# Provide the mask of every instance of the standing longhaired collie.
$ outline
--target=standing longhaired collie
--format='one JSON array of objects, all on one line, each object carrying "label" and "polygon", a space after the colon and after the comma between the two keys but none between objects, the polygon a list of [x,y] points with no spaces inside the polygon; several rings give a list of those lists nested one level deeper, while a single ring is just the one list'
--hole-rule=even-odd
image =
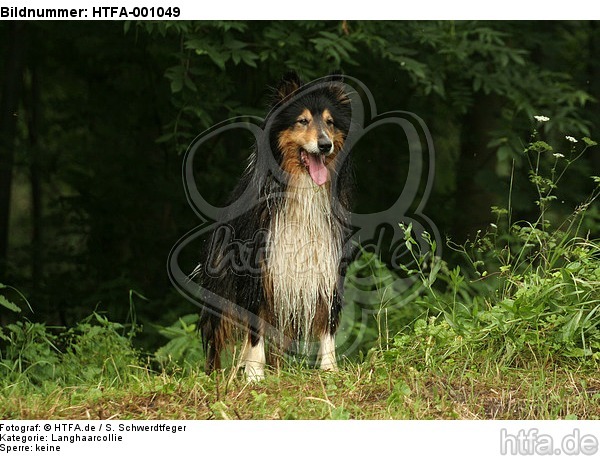
[{"label": "standing longhaired collie", "polygon": [[[245,335],[241,358],[248,380],[263,379],[266,361],[265,341],[281,354],[301,339],[320,341],[318,356],[321,369],[336,370],[334,338],[340,319],[349,227],[350,165],[344,146],[351,122],[351,102],[340,76],[331,76],[304,85],[295,73],[287,73],[275,91],[275,97],[245,171],[231,198],[231,203],[221,216],[207,244],[205,259],[195,272],[206,291],[200,324],[205,351],[207,372],[220,368],[220,353],[240,327]],[[250,194],[250,203],[234,204]]]}]

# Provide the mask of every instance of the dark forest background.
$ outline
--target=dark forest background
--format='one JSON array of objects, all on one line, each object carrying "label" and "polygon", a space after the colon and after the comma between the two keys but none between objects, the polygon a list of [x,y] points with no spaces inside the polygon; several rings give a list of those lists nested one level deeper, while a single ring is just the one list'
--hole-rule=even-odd
[{"label": "dark forest background", "polygon": [[[426,211],[443,235],[459,243],[494,221],[490,206],[506,206],[511,182],[514,219],[535,218],[535,190],[529,183],[523,149],[534,129],[558,151],[572,147],[564,136],[598,138],[600,85],[600,25],[595,22],[453,22],[254,22],[100,23],[0,22],[0,282],[16,287],[29,299],[33,312],[25,310],[27,318],[53,325],[69,325],[96,310],[106,311],[116,321],[136,320],[146,326],[146,344],[155,345],[152,324],[167,324],[197,309],[175,293],[166,273],[167,254],[178,239],[200,222],[186,202],[181,176],[182,155],[193,138],[212,125],[236,115],[265,115],[271,88],[286,70],[295,69],[308,81],[337,69],[362,81],[372,92],[379,112],[394,110],[411,111],[423,119],[432,133],[436,151],[436,180]],[[354,211],[364,213],[387,209],[397,198],[405,180],[406,147],[398,132],[384,128],[365,138],[355,156],[357,188]],[[196,178],[203,195],[214,204],[222,203],[241,173],[252,142],[249,135],[227,136],[204,148]],[[600,171],[600,153],[592,148],[563,180],[550,216],[558,220],[571,212],[592,190],[590,175]],[[589,210],[585,228],[593,236],[599,235],[600,211],[595,206]],[[548,116],[549,122],[537,123],[534,115]],[[460,261],[445,250],[449,263]],[[1,321],[14,318],[7,310]]]}]

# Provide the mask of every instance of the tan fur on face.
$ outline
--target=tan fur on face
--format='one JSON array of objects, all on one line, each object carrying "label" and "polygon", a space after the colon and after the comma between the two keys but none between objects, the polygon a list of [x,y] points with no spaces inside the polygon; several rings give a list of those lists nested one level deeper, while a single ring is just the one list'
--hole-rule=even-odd
[{"label": "tan fur on face", "polygon": [[[343,146],[344,140],[344,136],[342,132],[335,129],[334,125],[326,123],[330,120],[333,121],[331,114],[326,108],[320,115],[318,119],[313,117],[309,110],[305,109],[298,117],[293,125],[279,134],[278,141],[279,147],[283,154],[281,166],[283,170],[293,175],[297,175],[308,172],[306,168],[302,163],[300,159],[300,149],[308,150],[309,145],[316,147],[320,132],[325,131],[327,135],[334,145],[333,152],[325,157],[325,165],[329,168],[335,157],[339,151]],[[308,121],[306,125],[300,122],[303,120]]]}]

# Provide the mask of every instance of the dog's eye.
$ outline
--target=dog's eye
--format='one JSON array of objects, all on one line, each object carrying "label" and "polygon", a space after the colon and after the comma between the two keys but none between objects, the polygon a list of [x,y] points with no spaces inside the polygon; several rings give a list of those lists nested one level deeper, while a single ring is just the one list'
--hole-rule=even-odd
[{"label": "dog's eye", "polygon": [[308,119],[301,118],[303,119],[298,119],[297,122],[299,124],[305,126],[309,124],[309,123]]}]

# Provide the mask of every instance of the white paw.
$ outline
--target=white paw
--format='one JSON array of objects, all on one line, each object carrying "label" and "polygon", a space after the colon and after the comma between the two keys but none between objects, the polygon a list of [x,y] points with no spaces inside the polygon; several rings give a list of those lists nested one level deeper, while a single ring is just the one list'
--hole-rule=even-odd
[{"label": "white paw", "polygon": [[241,363],[245,368],[245,376],[248,382],[257,382],[264,379],[264,367],[266,363],[264,348],[264,341],[261,336],[257,345],[253,347],[248,340],[244,347],[242,355]]},{"label": "white paw", "polygon": [[329,359],[326,361],[323,359],[320,364],[320,369],[327,371],[338,371],[338,368],[334,358],[333,360]]},{"label": "white paw", "polygon": [[246,363],[245,370],[245,377],[247,381],[252,383],[262,381],[265,377],[264,373],[264,369],[262,365],[251,365],[255,363]]}]

